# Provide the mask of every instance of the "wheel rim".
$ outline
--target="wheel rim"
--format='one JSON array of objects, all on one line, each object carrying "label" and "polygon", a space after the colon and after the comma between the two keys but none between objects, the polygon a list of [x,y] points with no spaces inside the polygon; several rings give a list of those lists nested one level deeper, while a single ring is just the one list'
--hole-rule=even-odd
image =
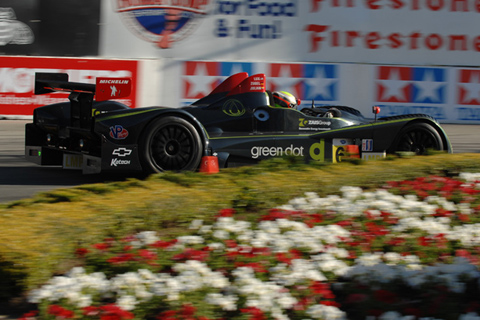
[{"label": "wheel rim", "polygon": [[151,157],[157,167],[162,170],[181,170],[188,166],[192,160],[194,153],[194,144],[192,136],[189,130],[183,126],[175,125],[168,125],[161,128],[153,135],[150,149]]},{"label": "wheel rim", "polygon": [[398,151],[409,151],[414,152],[417,154],[423,154],[429,149],[440,150],[440,143],[437,138],[431,131],[418,129],[416,130],[412,130],[405,133],[402,136],[398,145]]}]

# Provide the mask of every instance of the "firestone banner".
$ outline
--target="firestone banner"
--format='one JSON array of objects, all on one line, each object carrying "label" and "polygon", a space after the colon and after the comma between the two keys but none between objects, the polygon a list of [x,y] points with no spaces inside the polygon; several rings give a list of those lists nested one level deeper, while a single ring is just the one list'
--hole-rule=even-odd
[{"label": "firestone banner", "polygon": [[102,0],[102,13],[100,54],[104,56],[139,58],[171,58],[187,60],[236,61],[318,62],[341,62],[424,65],[477,65],[480,55],[480,6],[477,0],[166,0]]}]

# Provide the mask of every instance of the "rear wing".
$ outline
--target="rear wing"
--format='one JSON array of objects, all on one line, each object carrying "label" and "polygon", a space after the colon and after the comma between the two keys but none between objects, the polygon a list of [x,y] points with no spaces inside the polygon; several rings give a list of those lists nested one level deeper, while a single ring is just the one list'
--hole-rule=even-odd
[{"label": "rear wing", "polygon": [[96,84],[80,83],[68,81],[68,74],[64,73],[35,73],[35,83],[34,94],[43,94],[53,92],[69,92],[70,108],[70,126],[83,129],[91,129],[92,125],[93,110],[93,101],[103,101],[113,99],[117,99],[129,96],[131,92],[131,78],[108,78],[102,77],[96,78]]},{"label": "rear wing", "polygon": [[68,74],[64,73],[35,73],[35,85],[34,94],[42,94],[54,92],[87,93],[86,94],[95,95],[95,100],[100,101],[123,98],[129,96],[131,92],[131,78],[112,78],[100,77],[96,78],[96,84],[81,83],[68,81]]}]

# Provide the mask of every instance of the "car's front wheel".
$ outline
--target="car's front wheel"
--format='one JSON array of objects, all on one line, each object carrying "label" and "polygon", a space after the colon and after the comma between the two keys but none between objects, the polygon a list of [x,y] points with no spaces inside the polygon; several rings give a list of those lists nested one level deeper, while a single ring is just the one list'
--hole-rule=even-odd
[{"label": "car's front wheel", "polygon": [[412,123],[403,128],[398,135],[391,153],[404,151],[413,152],[420,155],[425,154],[429,150],[444,150],[443,142],[439,133],[434,127],[426,123]]},{"label": "car's front wheel", "polygon": [[172,116],[158,118],[148,125],[141,139],[140,146],[140,151],[143,169],[148,173],[168,171],[189,171],[196,170],[200,162],[202,154],[202,141],[195,127],[189,122],[183,118]]}]

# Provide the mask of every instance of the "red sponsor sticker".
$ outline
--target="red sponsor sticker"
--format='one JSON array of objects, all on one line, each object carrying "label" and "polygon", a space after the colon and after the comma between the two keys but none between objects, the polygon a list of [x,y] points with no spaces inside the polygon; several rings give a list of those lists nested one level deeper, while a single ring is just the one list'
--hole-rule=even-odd
[{"label": "red sponsor sticker", "polygon": [[99,101],[114,99],[124,98],[129,96],[131,92],[131,86],[132,82],[130,78],[96,78],[96,100]]}]

